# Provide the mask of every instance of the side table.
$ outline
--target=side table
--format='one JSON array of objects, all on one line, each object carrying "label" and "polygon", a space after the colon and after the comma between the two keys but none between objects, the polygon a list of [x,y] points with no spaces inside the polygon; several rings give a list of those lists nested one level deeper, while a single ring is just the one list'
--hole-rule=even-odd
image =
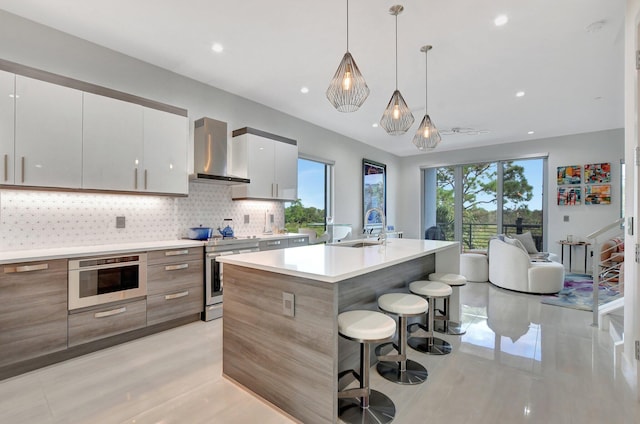
[{"label": "side table", "polygon": [[561,261],[564,266],[564,247],[569,245],[569,272],[572,272],[572,250],[577,246],[584,246],[584,274],[588,273],[587,270],[587,253],[588,249],[587,248],[591,244],[588,242],[570,242],[566,240],[561,240],[557,242],[561,245]]}]

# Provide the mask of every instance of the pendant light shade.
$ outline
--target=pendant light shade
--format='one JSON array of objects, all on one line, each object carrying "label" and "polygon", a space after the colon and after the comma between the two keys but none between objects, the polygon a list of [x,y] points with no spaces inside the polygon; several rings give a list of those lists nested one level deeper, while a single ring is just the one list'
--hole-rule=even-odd
[{"label": "pendant light shade", "polygon": [[397,24],[397,16],[405,9],[400,5],[396,5],[389,8],[389,13],[395,16],[395,24],[396,58],[395,62],[396,66],[396,81],[395,90],[385,110],[381,119],[380,124],[390,135],[400,135],[405,133],[411,126],[415,120],[403,97],[398,89],[398,66],[397,53],[398,49]]},{"label": "pendant light shade", "polygon": [[336,109],[341,112],[352,112],[357,111],[367,98],[370,91],[355,61],[349,51],[348,4],[347,0],[347,49],[326,92],[327,98]]},{"label": "pendant light shade", "polygon": [[432,49],[432,46],[426,45],[421,48],[421,52],[425,53],[425,115],[413,139],[413,143],[419,150],[424,151],[433,149],[437,147],[441,140],[439,132],[431,120],[428,114],[427,101],[427,58],[428,51]]}]

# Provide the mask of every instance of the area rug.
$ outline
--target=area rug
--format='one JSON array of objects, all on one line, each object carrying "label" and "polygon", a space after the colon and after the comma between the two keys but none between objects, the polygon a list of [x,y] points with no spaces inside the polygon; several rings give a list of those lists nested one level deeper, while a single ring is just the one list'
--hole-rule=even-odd
[{"label": "area rug", "polygon": [[[541,303],[570,308],[588,311],[592,311],[593,303],[592,290],[593,281],[590,275],[571,273],[567,273],[565,276],[564,288],[557,294],[548,296],[542,296]],[[599,288],[598,299],[599,305],[607,303],[622,296],[620,292],[614,288],[606,287],[601,284]]]}]

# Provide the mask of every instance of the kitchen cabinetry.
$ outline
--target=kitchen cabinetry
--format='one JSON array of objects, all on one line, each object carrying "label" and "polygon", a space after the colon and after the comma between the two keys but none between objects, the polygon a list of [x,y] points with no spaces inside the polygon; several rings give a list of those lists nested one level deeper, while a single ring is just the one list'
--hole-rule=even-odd
[{"label": "kitchen cabinetry", "polygon": [[188,118],[174,114],[150,108],[144,108],[144,157],[143,186],[145,191],[160,193],[188,194],[187,152],[188,148]]},{"label": "kitchen cabinetry", "polygon": [[232,199],[258,199],[287,200],[292,201],[297,199],[297,170],[298,150],[296,141],[251,128],[244,128],[233,131],[232,154],[232,174],[251,179],[251,184],[232,187]]},{"label": "kitchen cabinetry", "polygon": [[141,187],[139,183],[139,175],[143,153],[143,107],[139,105],[89,93],[84,93],[83,144],[83,188],[129,191],[137,190]]},{"label": "kitchen cabinetry", "polygon": [[78,345],[142,328],[146,327],[146,301],[143,299],[124,303],[105,305],[81,312],[70,314],[68,318],[68,343],[69,347]]},{"label": "kitchen cabinetry", "polygon": [[80,188],[82,179],[82,91],[22,76],[17,74],[15,96],[15,136],[14,185],[71,188]]},{"label": "kitchen cabinetry", "polygon": [[0,184],[14,184],[14,122],[15,100],[15,75],[4,71],[0,71]]},{"label": "kitchen cabinetry", "polygon": [[202,312],[204,308],[204,270],[203,247],[177,249],[148,252],[147,285],[147,326]]},{"label": "kitchen cabinetry", "polygon": [[0,367],[10,364],[66,349],[67,345],[67,260],[54,260],[50,261],[0,265]]}]

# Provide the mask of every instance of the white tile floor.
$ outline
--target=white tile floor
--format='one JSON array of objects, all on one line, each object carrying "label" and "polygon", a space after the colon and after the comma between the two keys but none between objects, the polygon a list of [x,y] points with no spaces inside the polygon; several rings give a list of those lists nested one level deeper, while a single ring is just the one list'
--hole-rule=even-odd
[{"label": "white tile floor", "polygon": [[[468,331],[464,337],[443,336],[454,345],[454,353],[444,356],[425,356],[409,349],[410,358],[424,364],[430,372],[427,382],[418,386],[401,386],[388,382],[372,372],[372,386],[391,397],[398,410],[395,423],[416,423],[435,422],[484,424],[513,423],[640,423],[640,406],[613,367],[612,348],[608,335],[590,327],[590,313],[541,304],[538,297],[507,292],[482,283],[472,283],[462,288],[463,322]],[[0,382],[0,423],[254,423],[267,424],[292,422],[277,411],[221,377],[221,319],[207,323],[198,322],[71,360]]]}]

